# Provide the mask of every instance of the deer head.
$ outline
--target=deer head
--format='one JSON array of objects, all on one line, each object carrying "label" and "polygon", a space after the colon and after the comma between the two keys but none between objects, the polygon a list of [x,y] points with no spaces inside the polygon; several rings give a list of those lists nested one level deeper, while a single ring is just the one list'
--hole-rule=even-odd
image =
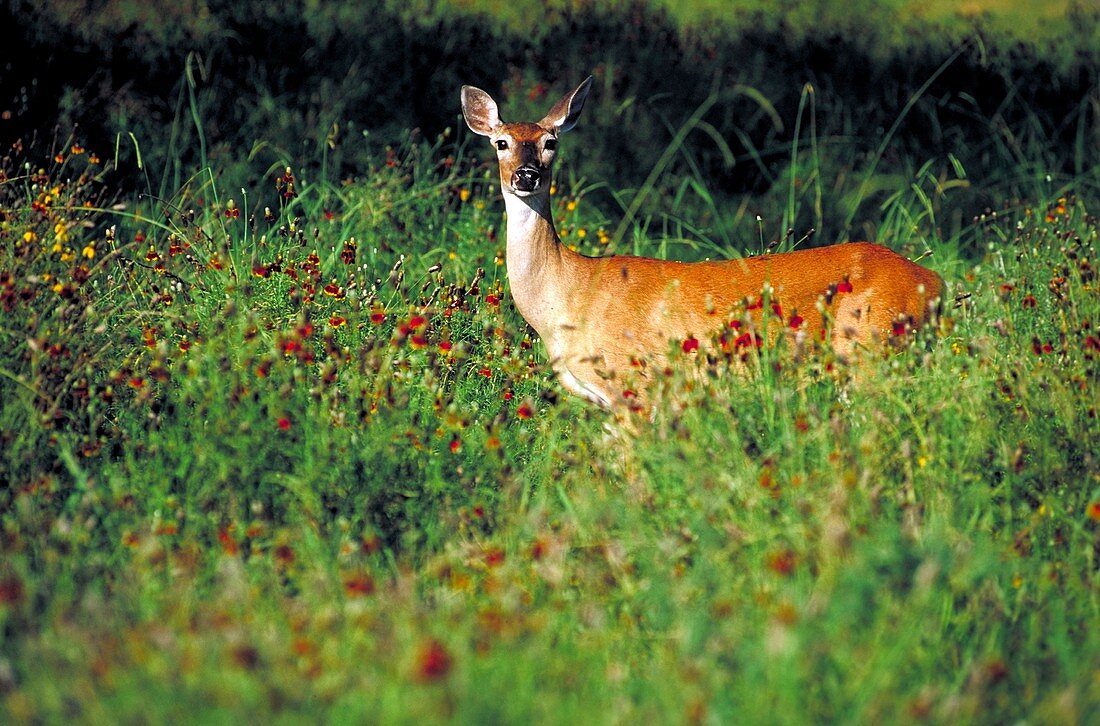
[{"label": "deer head", "polygon": [[470,86],[463,86],[461,91],[462,107],[466,123],[473,132],[488,137],[496,149],[500,172],[501,183],[504,193],[522,197],[549,194],[551,169],[555,156],[559,135],[571,129],[576,123],[592,83],[590,76],[574,90],[561,98],[540,122],[505,123],[501,120],[496,102],[483,90]]}]

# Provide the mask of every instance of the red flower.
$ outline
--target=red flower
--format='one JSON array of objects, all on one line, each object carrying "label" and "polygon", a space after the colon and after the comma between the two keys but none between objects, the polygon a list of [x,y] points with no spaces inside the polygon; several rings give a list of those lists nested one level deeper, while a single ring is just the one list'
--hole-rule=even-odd
[{"label": "red flower", "polygon": [[789,327],[792,329],[797,329],[804,323],[804,319],[795,312],[792,315],[789,322]]},{"label": "red flower", "polygon": [[1086,515],[1092,520],[1100,522],[1100,500],[1089,503],[1086,508]]},{"label": "red flower", "polygon": [[488,378],[492,377],[492,371],[488,367],[484,367],[479,370],[479,375]]},{"label": "red flower", "polygon": [[837,285],[837,293],[849,293],[853,291],[853,286],[846,276],[843,281]]},{"label": "red flower", "polygon": [[685,354],[698,351],[699,347],[699,341],[694,336],[690,336],[682,342],[682,349]]},{"label": "red flower", "polygon": [[767,558],[766,564],[768,568],[777,574],[784,576],[790,576],[793,572],[796,565],[796,555],[791,549],[786,549],[770,554]]},{"label": "red flower", "polygon": [[351,576],[344,581],[345,593],[350,597],[363,597],[372,594],[375,590],[375,584],[373,580],[369,575],[364,573]]},{"label": "red flower", "polygon": [[1021,306],[1026,309],[1036,308],[1037,304],[1037,299],[1030,293],[1023,297],[1021,301]]},{"label": "red flower", "polygon": [[496,567],[504,563],[505,559],[505,554],[503,550],[497,547],[489,548],[485,553],[485,562],[488,567]]},{"label": "red flower", "polygon": [[427,322],[425,317],[418,315],[411,317],[408,323],[408,329],[414,330],[423,327]]},{"label": "red flower", "polygon": [[275,558],[281,563],[287,565],[294,563],[295,555],[292,548],[286,544],[281,544],[276,547],[274,551]]},{"label": "red flower", "polygon": [[237,554],[239,550],[239,546],[231,534],[232,524],[228,527],[222,528],[218,533],[218,540],[222,547],[224,553],[231,556]]},{"label": "red flower", "polygon": [[372,310],[370,317],[370,321],[372,324],[379,325],[385,321],[386,316],[383,310],[378,308]]},{"label": "red flower", "polygon": [[288,431],[291,427],[291,422],[289,418],[285,417],[280,417],[277,421],[277,426],[280,430],[284,431]]},{"label": "red flower", "polygon": [[491,306],[499,306],[500,302],[500,298],[496,295],[491,293],[486,295],[485,302]]},{"label": "red flower", "polygon": [[341,327],[347,323],[346,319],[340,316],[335,315],[329,318],[329,325],[334,328]]},{"label": "red flower", "polygon": [[445,340],[440,342],[438,346],[438,350],[442,353],[449,353],[453,350],[452,342]]},{"label": "red flower", "polygon": [[443,645],[433,639],[422,645],[417,655],[415,677],[422,682],[430,682],[438,680],[446,676],[452,668],[452,658]]},{"label": "red flower", "polygon": [[534,409],[529,403],[525,402],[517,408],[517,415],[520,419],[525,420],[532,418],[534,415]]},{"label": "red flower", "polygon": [[414,335],[409,338],[410,347],[417,350],[425,348],[427,345],[427,341],[425,337],[421,335]]},{"label": "red flower", "polygon": [[906,329],[907,327],[905,321],[895,321],[892,323],[891,334],[894,336],[904,336],[906,333]]}]

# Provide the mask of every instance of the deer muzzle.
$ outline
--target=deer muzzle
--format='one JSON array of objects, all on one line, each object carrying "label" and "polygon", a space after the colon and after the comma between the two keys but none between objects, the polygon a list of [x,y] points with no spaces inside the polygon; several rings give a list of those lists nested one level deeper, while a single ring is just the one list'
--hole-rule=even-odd
[{"label": "deer muzzle", "polygon": [[541,181],[541,173],[538,168],[530,165],[524,165],[516,169],[513,173],[511,183],[514,189],[521,192],[533,192],[538,188]]}]

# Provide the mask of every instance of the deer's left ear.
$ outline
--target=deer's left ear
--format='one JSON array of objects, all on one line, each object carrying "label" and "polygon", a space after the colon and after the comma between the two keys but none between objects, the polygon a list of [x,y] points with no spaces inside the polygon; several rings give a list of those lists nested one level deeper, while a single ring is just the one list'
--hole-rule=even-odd
[{"label": "deer's left ear", "polygon": [[463,114],[466,122],[470,129],[479,135],[491,136],[494,130],[502,124],[496,103],[489,94],[478,88],[470,86],[463,86],[461,90],[461,99]]},{"label": "deer's left ear", "polygon": [[557,133],[562,133],[568,131],[574,127],[578,119],[592,84],[593,77],[589,76],[572,92],[561,98],[539,124],[544,127],[554,128]]}]

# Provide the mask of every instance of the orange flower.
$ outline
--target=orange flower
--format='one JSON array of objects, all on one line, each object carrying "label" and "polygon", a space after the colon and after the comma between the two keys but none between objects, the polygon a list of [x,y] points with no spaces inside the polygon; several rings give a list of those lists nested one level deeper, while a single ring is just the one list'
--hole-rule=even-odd
[{"label": "orange flower", "polygon": [[1100,500],[1089,503],[1086,508],[1086,514],[1092,520],[1100,522]]}]

